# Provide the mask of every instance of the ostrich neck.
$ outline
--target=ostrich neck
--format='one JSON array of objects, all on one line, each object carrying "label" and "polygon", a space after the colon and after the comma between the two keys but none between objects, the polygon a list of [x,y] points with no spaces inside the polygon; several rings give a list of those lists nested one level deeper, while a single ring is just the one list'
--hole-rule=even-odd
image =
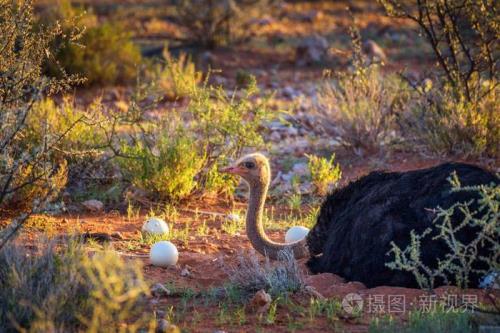
[{"label": "ostrich neck", "polygon": [[268,183],[252,183],[250,187],[249,203],[246,220],[246,227],[247,235],[254,248],[263,255],[265,255],[274,260],[278,259],[279,252],[289,248],[293,250],[294,257],[298,259],[308,256],[308,252],[305,245],[305,240],[286,244],[278,243],[271,240],[266,235],[263,224],[263,215],[265,202],[269,185]]}]

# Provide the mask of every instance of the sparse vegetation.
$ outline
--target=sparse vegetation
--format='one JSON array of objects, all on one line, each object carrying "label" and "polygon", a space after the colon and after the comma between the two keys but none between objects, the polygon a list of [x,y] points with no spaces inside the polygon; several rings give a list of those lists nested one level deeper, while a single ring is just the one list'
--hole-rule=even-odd
[{"label": "sparse vegetation", "polygon": [[395,116],[404,110],[409,98],[406,85],[395,75],[383,75],[378,64],[368,62],[361,51],[361,37],[357,28],[354,24],[351,28],[351,36],[353,47],[352,70],[336,74],[331,81],[331,74],[327,75],[320,97],[320,106],[319,111],[327,122],[333,122],[334,128],[338,127],[339,133],[330,133],[335,136],[340,135],[345,144],[353,149],[374,150],[380,149],[382,145],[388,145],[396,136]]},{"label": "sparse vegetation", "polygon": [[[130,322],[126,329],[127,332],[134,332],[141,328],[152,329],[154,324],[141,313],[142,296],[149,294],[149,290],[143,279],[141,267],[138,263],[133,264],[127,263],[111,252],[105,251],[89,257],[81,243],[75,239],[63,244],[58,244],[54,241],[39,242],[39,252],[32,253],[23,246],[11,243],[0,250],[0,329],[4,332],[12,332],[25,329],[30,332],[38,332],[50,330],[74,331],[78,328],[91,332],[118,330],[123,322]],[[62,245],[65,251],[60,251]]]},{"label": "sparse vegetation", "polygon": [[179,129],[171,132],[166,129],[157,131],[160,136],[154,140],[156,143],[154,147],[147,147],[145,142],[138,142],[134,147],[124,143],[122,147],[122,152],[126,157],[119,158],[119,165],[126,178],[131,180],[132,184],[150,193],[156,197],[156,200],[177,200],[184,199],[192,193],[196,186],[195,176],[199,173],[204,161],[198,154],[196,150],[195,142]]},{"label": "sparse vegetation", "polygon": [[435,310],[430,312],[414,311],[410,312],[409,319],[407,324],[403,324],[391,317],[376,318],[372,320],[369,330],[370,333],[388,333],[392,332],[415,333],[421,333],[425,332],[434,333],[442,332],[459,333],[473,332],[473,327],[471,314],[463,311],[451,311],[447,310],[442,307],[439,307]]},{"label": "sparse vegetation", "polygon": [[43,27],[36,31],[33,25],[33,9],[30,1],[19,3],[15,1],[3,0],[0,4],[0,149],[0,209],[5,209],[15,204],[20,208],[26,209],[25,213],[12,220],[9,226],[0,232],[0,250],[8,239],[12,237],[31,213],[43,210],[48,202],[63,188],[67,181],[66,161],[54,158],[55,148],[61,137],[53,136],[46,127],[43,145],[25,139],[30,130],[29,118],[33,111],[33,105],[39,101],[47,94],[52,94],[63,90],[73,83],[78,82],[78,77],[67,76],[60,80],[44,78],[41,74],[45,61],[53,55],[49,45],[63,34],[57,26]]},{"label": "sparse vegetation", "polygon": [[218,166],[230,157],[236,156],[246,147],[263,145],[263,140],[258,129],[263,120],[269,117],[265,99],[258,106],[251,103],[258,91],[255,83],[240,92],[242,97],[229,96],[222,87],[214,87],[205,82],[201,87],[194,86],[190,88],[189,102],[186,112],[192,119],[187,126],[181,125],[179,115],[174,114],[163,122],[164,126],[149,123],[148,129],[139,124],[130,139],[135,142],[132,146],[126,141],[122,141],[118,160],[120,167],[126,178],[134,185],[159,199],[177,201],[181,200],[194,193],[230,193],[236,184],[233,178],[218,172]]},{"label": "sparse vegetation", "polygon": [[242,229],[243,225],[242,220],[233,219],[227,218],[225,218],[221,226],[222,231],[223,231],[233,236],[238,233]]},{"label": "sparse vegetation", "polygon": [[[368,0],[351,2],[352,12],[344,11],[345,1],[206,0],[180,0],[160,2],[0,0],[0,332],[159,332],[158,324],[173,323],[166,331],[345,331],[353,324],[371,332],[467,332],[476,330],[483,315],[498,317],[498,300],[479,298],[473,314],[439,307],[429,313],[410,311],[402,317],[376,317],[359,309],[350,315],[344,311],[341,298],[322,299],[323,289],[313,290],[314,280],[287,250],[276,261],[243,251],[250,247],[245,234],[244,209],[248,189],[235,177],[218,171],[249,151],[264,150],[272,157],[269,200],[261,217],[271,240],[283,242],[285,231],[292,226],[315,226],[323,198],[341,181],[346,183],[373,170],[403,170],[424,167],[442,159],[459,160],[498,171],[500,131],[498,104],[498,7],[492,0],[434,1],[379,0],[389,15]],[[410,247],[394,245],[387,258],[391,268],[413,273],[422,288],[430,289],[444,281],[466,287],[471,278],[499,271],[499,186],[465,187],[452,177],[456,194],[475,193],[477,200],[426,210],[424,214],[435,214],[436,233],[413,232]],[[178,264],[164,269],[147,264],[148,249],[161,239],[173,242],[180,252]],[[428,268],[420,256],[428,239],[450,249],[435,271]],[[168,235],[140,234],[141,223],[153,215],[169,223]],[[472,226],[482,231],[468,244],[454,235]],[[259,312],[252,298],[262,289],[272,297]],[[366,43],[380,47],[382,64],[370,62]],[[485,296],[498,284],[498,275],[490,274]],[[492,256],[479,258],[475,255],[482,246],[492,247]],[[329,68],[319,86],[317,79],[323,68]],[[302,61],[304,53],[322,61]],[[464,217],[461,224],[450,223],[458,215]],[[156,292],[157,283],[169,289]]]},{"label": "sparse vegetation", "polygon": [[[394,261],[387,264],[389,268],[404,270],[413,273],[419,286],[426,289],[432,289],[436,279],[441,279],[447,283],[453,283],[464,288],[469,285],[471,272],[485,274],[499,270],[500,245],[499,241],[500,237],[499,213],[500,203],[500,187],[492,185],[486,185],[470,187],[462,187],[457,177],[453,175],[450,179],[454,192],[471,191],[477,194],[477,199],[469,202],[459,202],[447,208],[437,207],[437,213],[434,221],[439,231],[436,235],[429,236],[432,230],[428,229],[419,235],[412,232],[411,237],[411,246],[401,250],[394,242],[390,252],[394,257]],[[439,262],[438,268],[434,270],[426,266],[420,258],[421,240],[430,236],[435,241],[443,242],[448,247],[449,253],[443,258],[436,258]],[[463,243],[457,236],[457,232],[466,226],[471,226],[479,230],[476,238],[471,243]],[[477,257],[477,249],[481,246],[491,247],[491,257]],[[451,218],[454,214],[459,214],[463,217],[461,223],[457,225],[452,225]]]},{"label": "sparse vegetation", "polygon": [[339,163],[335,164],[335,155],[333,154],[329,160],[325,158],[312,155],[308,155],[309,160],[308,164],[311,176],[312,183],[315,187],[316,191],[319,196],[325,196],[334,184],[335,185],[340,179],[342,175]]},{"label": "sparse vegetation", "polygon": [[500,123],[498,114],[498,82],[492,81],[477,82],[477,94],[483,96],[474,101],[469,101],[465,98],[457,97],[450,85],[446,82],[442,83],[438,81],[435,87],[427,91],[422,88],[416,87],[420,94],[413,106],[407,113],[401,115],[399,121],[409,141],[420,149],[429,150],[442,154],[462,154],[474,156],[488,155],[493,156],[498,156],[498,143],[500,139]]},{"label": "sparse vegetation", "polygon": [[414,84],[416,91],[421,95],[410,119],[405,120],[406,130],[411,131],[415,140],[437,152],[498,156],[498,142],[500,138],[500,122],[498,114],[498,67],[499,55],[497,51],[500,27],[497,23],[498,9],[494,1],[471,0],[452,3],[445,1],[417,1],[381,0],[388,14],[397,17],[407,18],[417,24],[433,51],[438,69],[437,73],[426,73],[432,79],[436,78],[436,84],[425,90]]},{"label": "sparse vegetation", "polygon": [[120,23],[109,21],[101,23],[91,9],[87,12],[82,8],[76,8],[67,0],[53,0],[52,4],[41,16],[42,24],[60,24],[63,34],[76,28],[79,33],[79,43],[64,39],[53,40],[53,47],[58,50],[54,59],[49,60],[49,72],[54,75],[60,75],[61,70],[71,74],[83,75],[86,79],[85,83],[89,85],[94,84],[120,84],[131,82],[137,74],[137,67],[142,59],[139,49],[131,40],[131,36]]},{"label": "sparse vegetation", "polygon": [[272,1],[267,0],[245,1],[235,1],[225,0],[219,1],[181,0],[176,7],[176,15],[181,25],[187,28],[188,34],[186,37],[205,47],[212,48],[223,45],[227,45],[244,39],[249,36],[249,26],[248,22],[253,18],[257,18],[263,14],[268,9]]},{"label": "sparse vegetation", "polygon": [[169,52],[166,45],[163,54],[165,62],[164,66],[160,65],[160,69],[158,71],[158,76],[159,86],[164,92],[167,98],[171,100],[179,99],[187,97],[195,90],[202,79],[202,73],[196,70],[196,68],[190,57],[184,53],[181,53],[177,59],[173,58]]},{"label": "sparse vegetation", "polygon": [[276,264],[272,265],[268,258],[262,265],[259,261],[259,258],[255,255],[240,255],[238,266],[227,265],[226,269],[231,282],[233,284],[244,293],[251,294],[259,290],[264,289],[272,296],[276,296],[285,294],[289,292],[295,292],[301,290],[304,286],[303,277],[298,265],[291,251],[282,251],[280,258]]}]

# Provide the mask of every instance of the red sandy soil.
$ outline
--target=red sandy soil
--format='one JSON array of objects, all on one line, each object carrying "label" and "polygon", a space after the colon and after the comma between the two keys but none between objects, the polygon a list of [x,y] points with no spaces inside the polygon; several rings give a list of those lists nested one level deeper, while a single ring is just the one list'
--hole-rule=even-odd
[{"label": "red sandy soil", "polygon": [[[281,88],[287,85],[300,86],[303,82],[320,80],[324,67],[296,67],[293,47],[278,49],[270,46],[272,38],[300,38],[317,33],[324,35],[346,35],[348,28],[352,23],[345,11],[346,5],[350,4],[360,29],[375,33],[380,37],[388,30],[412,30],[416,28],[407,21],[389,19],[373,1],[317,1],[306,3],[289,3],[284,10],[285,15],[255,33],[257,37],[270,42],[264,47],[249,46],[212,50],[213,69],[223,68],[223,75],[231,86],[239,69],[254,70],[259,84],[274,89],[271,81],[278,81]],[[159,282],[172,284],[179,288],[191,288],[198,291],[222,285],[229,280],[222,263],[236,264],[239,252],[251,250],[251,246],[243,230],[239,235],[231,236],[221,231],[222,214],[227,214],[235,207],[243,210],[246,204],[204,200],[186,203],[178,207],[180,217],[175,221],[169,221],[171,227],[182,230],[188,221],[193,231],[186,244],[173,240],[180,252],[179,262],[175,267],[161,268],[150,265],[147,258],[125,258],[143,261],[144,277],[152,284]],[[108,211],[98,214],[66,215],[51,218],[44,232],[56,235],[65,235],[75,232],[105,233],[110,234],[119,233],[121,239],[114,239],[110,245],[121,253],[148,255],[149,245],[138,242],[147,210],[138,217],[129,219],[122,212]],[[218,324],[216,320],[219,309],[216,305],[199,302],[189,306],[184,318],[177,323],[190,332],[212,332],[218,328],[230,332],[289,332],[294,330],[289,324],[290,309],[279,304],[275,323],[271,325],[260,323],[257,315],[250,310],[246,311],[246,323],[238,326]],[[348,282],[337,276],[326,274],[307,276],[307,270],[302,259],[300,263],[306,277],[306,281],[325,297],[340,299],[349,293],[358,293],[366,303],[373,299],[383,299],[386,303],[390,295],[404,295],[409,306],[418,306],[421,296],[428,296],[423,290],[383,287],[368,289],[358,282]],[[427,167],[445,161],[439,157],[427,158],[411,153],[394,153],[384,156],[353,158],[352,153],[337,152],[336,160],[340,162],[343,174],[341,186],[375,169],[400,171]],[[366,313],[358,318],[346,316],[335,323],[328,322],[323,316],[310,321],[303,317],[296,318],[302,325],[295,330],[302,332],[340,331],[355,332],[366,332],[373,314]],[[452,287],[435,289],[436,296],[441,297],[447,293],[461,298],[463,294],[477,296],[479,302],[490,304],[494,298],[498,305],[499,292],[491,295],[482,290],[458,290]],[[401,61],[390,62],[384,70],[393,71],[408,68],[414,70],[430,68],[428,60],[403,57]],[[181,306],[182,301],[178,294],[150,301],[152,309],[166,311],[169,306]],[[124,8],[141,3],[153,4],[157,1],[117,0],[104,1],[82,0],[81,3],[98,5],[118,4]],[[21,236],[28,246],[36,246],[40,232],[31,226],[24,229]],[[77,91],[79,101],[91,101],[98,95],[104,95],[102,88],[84,89]],[[310,22],[294,19],[298,14],[319,10],[319,16]],[[309,304],[310,295],[297,294],[291,296],[293,302],[305,306]],[[204,220],[210,229],[207,236],[195,236],[194,231]],[[385,49],[390,58],[402,50],[401,46],[389,44]],[[283,231],[267,231],[271,238],[282,241],[285,237]],[[146,23],[128,19],[129,28],[142,27]],[[127,88],[112,88],[120,101],[120,95],[126,95]],[[495,166],[495,161],[472,161],[477,164]],[[134,31],[136,38],[149,38],[140,32]],[[186,268],[191,272],[188,276],[181,276],[181,271]],[[409,35],[408,49],[414,39]],[[406,316],[392,313],[405,321]],[[194,212],[197,208],[200,212],[197,219]],[[277,207],[278,212],[287,210],[282,207]],[[40,0],[38,4],[43,5],[46,1]]]},{"label": "red sandy soil", "polygon": [[[179,218],[174,222],[170,222],[171,227],[182,230],[187,222],[190,222],[192,232],[186,245],[174,239],[180,253],[178,264],[174,267],[164,268],[152,266],[146,258],[128,258],[125,260],[140,260],[143,264],[145,278],[152,284],[159,282],[172,284],[178,288],[190,288],[196,291],[221,286],[229,280],[223,264],[235,264],[240,253],[251,250],[251,246],[244,232],[233,236],[224,233],[220,228],[224,214],[230,213],[232,208],[244,208],[244,203],[228,203],[204,200],[199,202],[193,202],[179,206]],[[324,297],[341,299],[349,293],[357,293],[364,299],[365,313],[360,317],[351,317],[347,315],[334,324],[326,320],[324,316],[318,317],[311,321],[303,317],[296,318],[301,324],[296,330],[302,332],[317,332],[321,330],[356,332],[366,332],[370,321],[376,313],[366,313],[380,308],[369,307],[374,301],[383,302],[382,308],[387,309],[389,297],[404,295],[406,302],[406,310],[423,305],[425,296],[430,301],[429,294],[422,290],[388,287],[380,287],[368,289],[359,282],[348,282],[333,274],[309,275],[302,259],[300,263],[308,284],[313,287]],[[128,220],[127,216],[115,211],[96,214],[58,216],[50,219],[50,234],[63,235],[73,232],[95,232],[111,234],[119,233],[121,239],[116,239],[111,242],[111,247],[123,253],[148,255],[149,245],[131,241],[138,240],[145,215]],[[212,332],[216,329],[223,329],[229,332],[255,332],[258,326],[260,331],[273,332],[290,332],[290,310],[279,304],[277,311],[277,318],[274,324],[270,325],[259,322],[257,315],[247,309],[245,325],[222,325],[215,320],[220,309],[214,304],[204,304],[200,300],[188,306],[188,310],[178,324],[192,332]],[[491,304],[500,297],[500,292],[488,293],[483,290],[462,290],[452,287],[443,287],[435,290],[436,299],[445,299],[456,296],[459,303],[463,297],[477,297],[477,301],[484,304]],[[425,167],[438,163],[437,159],[424,160],[409,156],[400,156],[391,160],[389,170],[405,170]],[[178,294],[163,298],[150,300],[152,309],[165,311],[170,306],[181,306],[182,300]],[[370,171],[373,167],[355,164],[350,168],[344,167],[344,183]],[[28,226],[21,236],[27,244],[35,246],[39,233]],[[297,294],[290,296],[293,302],[307,307],[311,295]],[[205,221],[209,229],[208,235],[203,237],[195,235],[196,226]],[[270,237],[278,241],[285,239],[282,231],[268,231]],[[402,313],[390,313],[405,321],[408,311]],[[181,271],[187,268],[191,273],[187,276],[181,276]],[[194,213],[197,207],[199,212],[197,220]],[[132,251],[129,244],[135,245]]]}]

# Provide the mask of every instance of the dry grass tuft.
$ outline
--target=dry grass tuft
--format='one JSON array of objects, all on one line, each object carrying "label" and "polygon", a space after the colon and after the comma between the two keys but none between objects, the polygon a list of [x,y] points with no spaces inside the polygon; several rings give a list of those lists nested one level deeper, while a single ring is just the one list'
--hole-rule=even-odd
[{"label": "dry grass tuft", "polygon": [[278,261],[272,264],[267,256],[264,263],[260,263],[259,258],[255,251],[251,251],[249,255],[239,254],[237,265],[228,265],[224,267],[232,284],[245,293],[252,294],[260,290],[264,290],[274,297],[290,292],[295,292],[300,290],[305,286],[304,282],[303,275],[291,250],[288,250],[280,252]]}]

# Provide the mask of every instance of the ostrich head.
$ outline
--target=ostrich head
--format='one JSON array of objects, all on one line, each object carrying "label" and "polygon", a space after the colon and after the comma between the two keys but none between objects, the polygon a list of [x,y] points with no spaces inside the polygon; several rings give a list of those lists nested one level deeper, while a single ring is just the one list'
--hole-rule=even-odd
[{"label": "ostrich head", "polygon": [[252,153],[254,154],[249,154],[241,158],[234,163],[234,165],[228,167],[221,170],[223,172],[238,175],[244,179],[250,186],[268,186],[271,177],[271,173],[268,159],[264,155],[260,153]]},{"label": "ostrich head", "polygon": [[236,161],[233,165],[221,170],[223,172],[238,175],[244,179],[248,184],[250,189],[249,202],[246,218],[246,229],[247,235],[254,248],[263,255],[267,255],[272,259],[278,259],[280,251],[291,248],[296,258],[306,257],[308,253],[305,242],[305,240],[286,244],[277,243],[269,239],[265,233],[262,220],[265,201],[271,177],[271,172],[268,159],[262,154],[258,153],[254,153],[245,156]]}]

